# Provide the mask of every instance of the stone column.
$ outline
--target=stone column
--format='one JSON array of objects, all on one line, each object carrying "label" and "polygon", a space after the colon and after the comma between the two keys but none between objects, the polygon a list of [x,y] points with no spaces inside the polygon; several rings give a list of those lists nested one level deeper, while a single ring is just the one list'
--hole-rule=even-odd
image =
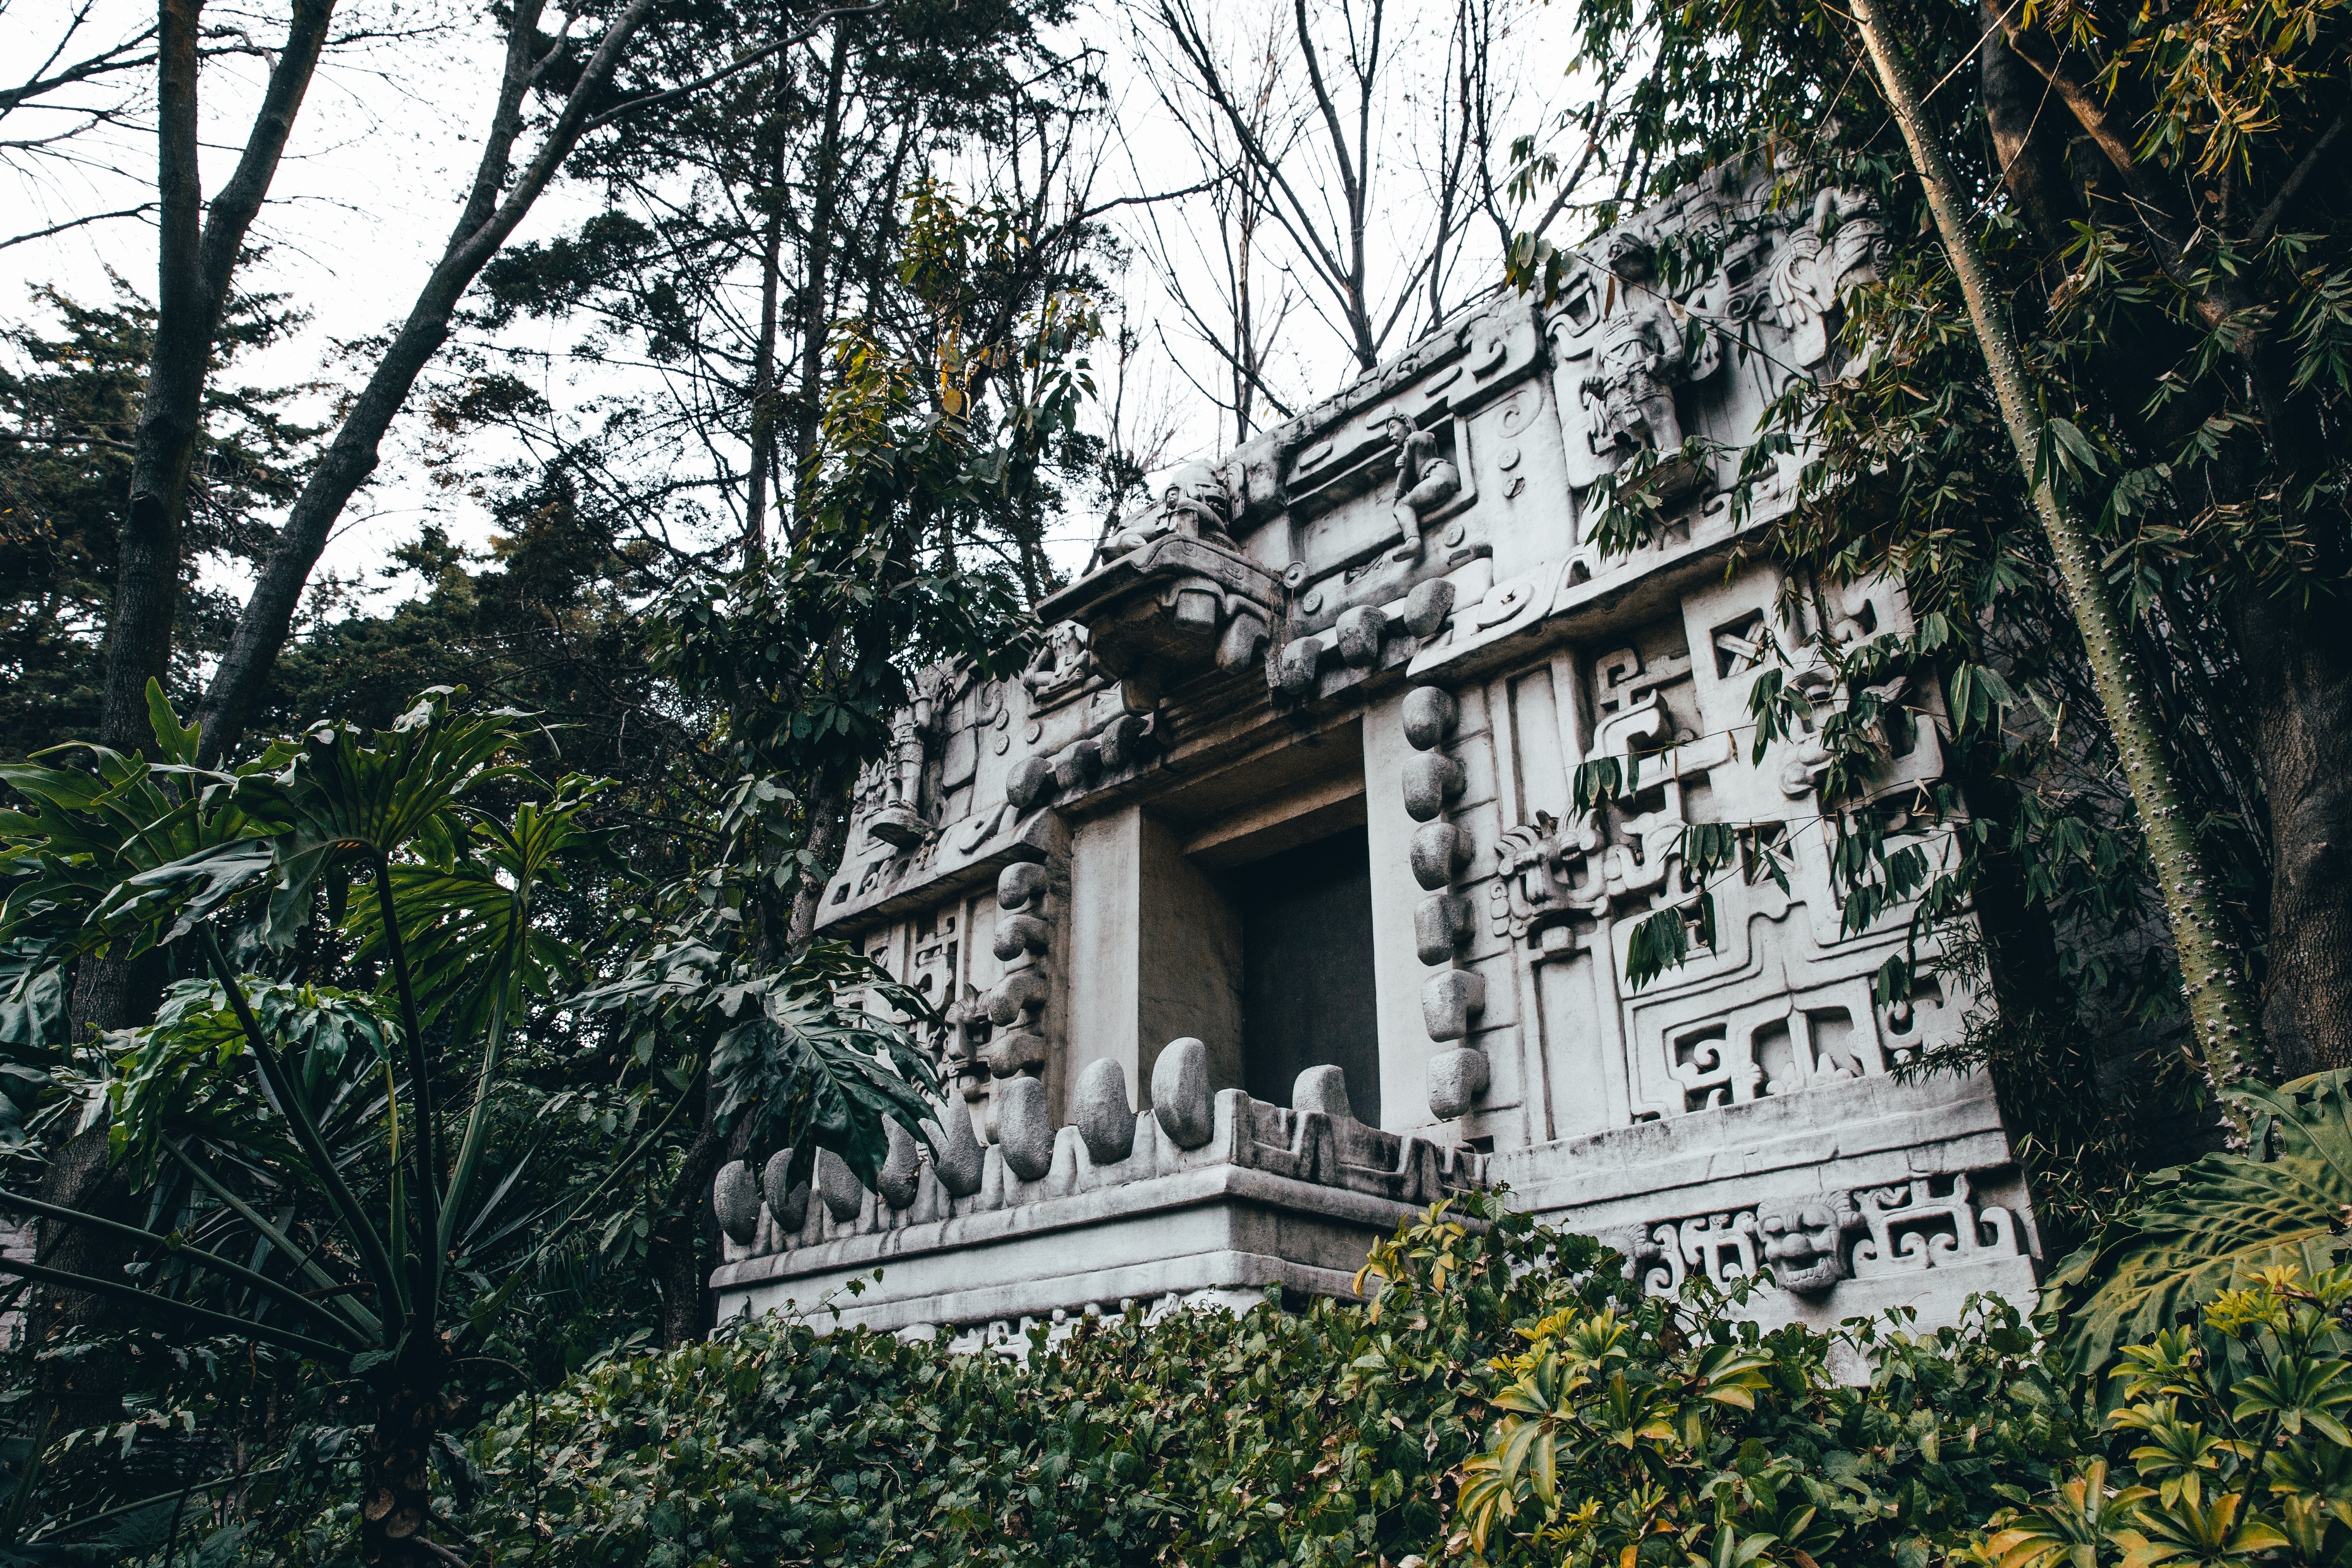
[{"label": "stone column", "polygon": [[1097,1058],[1117,1060],[1145,1106],[1157,1054],[1172,1039],[1193,1036],[1206,1044],[1213,1088],[1242,1085],[1241,936],[1239,920],[1210,877],[1188,860],[1172,831],[1139,807],[1129,806],[1079,826],[1072,840],[1070,921],[1072,952],[1068,1082]]}]

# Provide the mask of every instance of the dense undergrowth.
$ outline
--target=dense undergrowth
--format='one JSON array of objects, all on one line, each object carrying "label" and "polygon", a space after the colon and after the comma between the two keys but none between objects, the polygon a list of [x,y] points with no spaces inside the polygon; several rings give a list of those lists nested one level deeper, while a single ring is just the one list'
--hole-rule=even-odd
[{"label": "dense undergrowth", "polygon": [[[2090,1410],[2044,1373],[2012,1308],[1986,1300],[1957,1329],[1855,1326],[1842,1342],[1792,1328],[1765,1334],[1701,1303],[1644,1299],[1596,1243],[1496,1213],[1490,1229],[1435,1214],[1376,1251],[1370,1305],[1318,1301],[1297,1312],[1198,1310],[1097,1320],[1022,1360],[766,1318],[682,1352],[607,1359],[538,1401],[518,1401],[479,1428],[443,1504],[474,1538],[476,1563],[620,1564],[1391,1564],[1481,1555],[1496,1563],[1925,1564],[1968,1555],[1995,1516],[2062,1487],[2084,1458],[2105,1452]],[[273,1544],[287,1560],[331,1562],[353,1536],[347,1509],[285,1528]],[[1858,1352],[1876,1365],[1866,1387],[1839,1383],[1831,1358]]]}]

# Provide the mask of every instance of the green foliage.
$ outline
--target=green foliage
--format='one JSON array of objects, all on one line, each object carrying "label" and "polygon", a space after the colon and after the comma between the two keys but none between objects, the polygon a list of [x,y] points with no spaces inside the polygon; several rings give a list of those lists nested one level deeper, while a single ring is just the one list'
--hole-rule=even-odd
[{"label": "green foliage", "polygon": [[2285,1268],[2316,1279],[2334,1266],[2352,1202],[2352,1071],[2316,1075],[2276,1089],[2251,1085],[2247,1093],[2265,1110],[2254,1127],[2259,1157],[2222,1152],[2150,1177],[2135,1205],[2110,1219],[2045,1281],[2038,1317],[2061,1363],[2084,1374],[2102,1374],[2126,1345],[2152,1342],[2192,1310]]},{"label": "green foliage", "polygon": [[[540,1400],[513,1403],[477,1432],[470,1450],[488,1486],[466,1522],[487,1552],[556,1564],[895,1563],[1330,1565],[1386,1561],[1576,1562],[1714,1563],[1728,1532],[1732,1560],[1839,1565],[1927,1562],[1964,1550],[1983,1520],[2058,1483],[2088,1436],[2065,1395],[2035,1368],[2013,1313],[1989,1304],[1966,1327],[1923,1335],[1889,1323],[1831,1338],[1732,1323],[1719,1301],[1644,1299],[1598,1242],[1546,1230],[1480,1196],[1459,1213],[1433,1210],[1374,1250],[1370,1305],[1315,1300],[1293,1312],[1204,1309],[1082,1320],[1066,1334],[978,1352],[768,1317],[668,1355],[614,1355]],[[1867,1387],[1836,1383],[1830,1358],[1867,1352],[1878,1369]],[[316,1524],[285,1531],[280,1553],[295,1557],[327,1539]]]},{"label": "green foliage", "polygon": [[2352,1336],[2343,1310],[2352,1297],[2352,1273],[2338,1268],[2307,1279],[2291,1266],[2261,1270],[2243,1286],[2224,1291],[2188,1321],[2122,1351],[2124,1363],[2114,1371],[2122,1399],[2108,1423],[2137,1476],[2137,1485],[2110,1485],[2110,1458],[2090,1458],[2051,1496],[1995,1518],[1979,1559],[2000,1568],[2041,1568],[2121,1561],[2134,1568],[2175,1563],[2221,1565],[2337,1563],[2352,1553],[2352,1435],[2341,1418],[2352,1400]]},{"label": "green foliage", "polygon": [[[33,304],[58,320],[54,330],[23,320],[0,328],[0,755],[16,760],[97,731],[102,635],[112,600],[118,537],[130,491],[132,442],[153,342],[154,310],[118,278],[112,304],[89,306],[47,287],[32,290]],[[171,682],[175,695],[194,692],[202,661],[226,649],[237,600],[203,579],[225,567],[229,576],[253,569],[272,544],[271,514],[292,498],[316,430],[287,418],[284,406],[309,388],[256,388],[215,376],[206,384],[193,472]],[[238,293],[231,300],[216,353],[222,370],[297,325],[280,297]]]}]

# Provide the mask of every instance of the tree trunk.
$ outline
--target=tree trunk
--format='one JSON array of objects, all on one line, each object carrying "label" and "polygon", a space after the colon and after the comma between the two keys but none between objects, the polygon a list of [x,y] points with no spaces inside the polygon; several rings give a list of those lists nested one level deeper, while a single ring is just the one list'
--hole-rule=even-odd
[{"label": "tree trunk", "polygon": [[199,226],[200,184],[197,148],[199,0],[163,0],[158,37],[159,248],[156,331],[135,442],[131,492],[120,540],[115,595],[109,621],[100,737],[105,745],[128,754],[152,742],[145,695],[147,681],[166,679],[184,568],[182,542],[194,456],[201,435],[203,394],[236,262],[274,174],[324,44],[333,0],[299,0],[237,167]]},{"label": "tree trunk", "polygon": [[649,1242],[649,1267],[662,1296],[662,1324],[665,1347],[673,1350],[698,1341],[712,1326],[709,1298],[707,1236],[716,1224],[711,1215],[711,1185],[729,1151],[728,1142],[710,1123],[711,1106],[707,1077],[698,1076],[687,1092],[695,1099],[696,1138],[689,1143],[664,1202]]},{"label": "tree trunk", "polygon": [[2272,842],[2271,899],[2267,931],[2268,969],[2263,991],[2261,1020],[2274,1072],[2281,1080],[2352,1065],[2352,618],[2326,600],[2306,607],[2249,589],[2225,605],[2242,666],[2257,769],[2266,798]]},{"label": "tree trunk", "polygon": [[152,739],[146,719],[145,683],[166,676],[181,577],[181,534],[191,457],[196,439],[201,394],[212,338],[200,304],[201,195],[197,145],[197,92],[200,0],[164,0],[160,7],[157,45],[158,189],[159,199],[157,318],[148,383],[136,431],[131,494],[120,536],[115,594],[107,632],[107,658],[100,726],[101,742],[125,754]]},{"label": "tree trunk", "polygon": [[362,1560],[373,1568],[421,1568],[442,1562],[427,1546],[431,1494],[431,1456],[440,1414],[444,1367],[439,1342],[419,1337],[404,1351],[377,1398],[376,1419],[363,1438],[361,1523]]},{"label": "tree trunk", "polygon": [[809,806],[812,819],[793,910],[789,937],[792,951],[798,952],[812,941],[824,889],[841,859],[845,841],[853,779],[822,779]]},{"label": "tree trunk", "polygon": [[1909,66],[1877,10],[1876,0],[1857,0],[1852,10],[1875,77],[1897,121],[1949,260],[1958,279],[2003,417],[2082,632],[2095,689],[2126,772],[2176,947],[2197,1048],[2217,1095],[2242,1132],[2251,1111],[2236,1089],[2261,1067],[2261,1047],[2219,900],[2203,869],[2149,693],[2093,542],[2046,483],[2034,480],[2042,433],[2026,386],[2023,367],[1971,231],[1961,195],[1933,127],[1926,123]]},{"label": "tree trunk", "polygon": [[509,16],[505,73],[469,199],[436,268],[295,500],[280,537],[260,574],[203,703],[200,762],[211,766],[229,752],[252,718],[267,678],[290,631],[302,590],[346,504],[376,466],[381,443],[419,375],[449,335],[451,320],[461,297],[532,206],[554,174],[591,125],[592,114],[656,0],[633,0],[606,27],[532,161],[512,175],[512,151],[524,123],[525,98],[540,79],[538,22],[544,0],[523,0]]},{"label": "tree trunk", "polygon": [[[803,476],[814,453],[822,405],[824,354],[830,321],[830,241],[837,199],[843,89],[851,41],[848,19],[836,17],[827,76],[825,103],[813,198],[802,300],[800,389],[793,447],[796,475]],[[795,482],[795,517],[805,517],[804,484]]]}]

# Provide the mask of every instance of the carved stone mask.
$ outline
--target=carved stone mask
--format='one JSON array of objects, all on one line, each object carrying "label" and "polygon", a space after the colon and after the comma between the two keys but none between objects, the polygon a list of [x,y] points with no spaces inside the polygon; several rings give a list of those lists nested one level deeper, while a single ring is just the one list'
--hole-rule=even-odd
[{"label": "carved stone mask", "polygon": [[1832,1289],[1847,1275],[1843,1250],[1843,1232],[1859,1220],[1849,1194],[1836,1193],[1766,1201],[1758,1207],[1758,1228],[1765,1260],[1773,1269],[1776,1280],[1785,1289],[1798,1295],[1819,1295]]}]

